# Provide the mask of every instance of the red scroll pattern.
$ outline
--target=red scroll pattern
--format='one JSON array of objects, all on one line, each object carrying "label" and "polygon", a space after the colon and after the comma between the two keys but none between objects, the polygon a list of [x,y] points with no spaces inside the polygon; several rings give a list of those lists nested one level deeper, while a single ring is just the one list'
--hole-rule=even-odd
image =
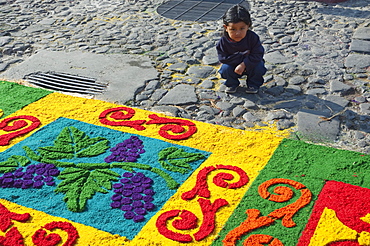
[{"label": "red scroll pattern", "polygon": [[189,200],[194,199],[196,195],[206,198],[210,198],[210,193],[207,182],[207,177],[209,173],[215,170],[222,169],[235,171],[239,176],[239,181],[234,183],[228,183],[223,179],[231,180],[235,177],[231,174],[227,173],[218,173],[213,179],[214,184],[220,187],[232,189],[239,188],[243,186],[249,182],[249,179],[245,171],[240,168],[235,166],[225,165],[216,165],[216,167],[211,166],[203,168],[198,174],[196,183],[193,189],[189,191],[182,194],[182,200]]},{"label": "red scroll pattern", "polygon": [[[175,229],[180,230],[186,230],[195,229],[197,225],[198,218],[194,214],[189,211],[185,210],[182,211],[178,210],[172,210],[165,212],[158,217],[156,224],[159,233],[172,240],[184,243],[194,241],[190,234],[184,234],[172,231],[167,228],[167,221],[179,216],[181,219],[174,220],[172,224]],[[194,237],[196,241],[201,241],[211,233],[212,233],[215,227],[215,219],[216,213],[220,208],[229,204],[225,199],[216,199],[213,204],[208,200],[199,197],[198,202],[201,208],[203,215],[203,222],[198,232],[194,233]]]},{"label": "red scroll pattern", "polygon": [[0,236],[0,245],[5,246],[24,246],[24,240],[22,235],[21,235],[16,227],[12,227],[5,235],[6,236]]},{"label": "red scroll pattern", "polygon": [[[79,236],[77,230],[71,223],[67,222],[58,222],[54,221],[45,225],[40,229],[36,231],[32,237],[33,243],[37,246],[53,246],[60,245],[62,238],[58,234],[52,233],[48,235],[42,228],[44,228],[48,230],[59,229],[66,231],[68,234],[68,238],[62,246],[71,246],[75,245]],[[0,245],[5,246],[24,246],[24,239],[16,227],[9,228],[13,225],[12,219],[19,222],[27,222],[31,217],[29,213],[21,214],[14,213],[9,211],[5,206],[0,203],[0,229],[2,232],[6,232],[5,236],[0,236]]]},{"label": "red scroll pattern", "polygon": [[[266,181],[258,187],[258,191],[261,197],[270,201],[279,202],[284,202],[288,201],[293,197],[294,193],[289,187],[283,186],[279,186],[275,187],[274,192],[278,195],[272,194],[267,189],[273,185],[280,184],[287,184],[300,191],[301,195],[295,202],[279,209],[275,210],[266,216],[261,216],[261,212],[257,209],[249,209],[246,211],[247,219],[234,229],[228,233],[223,241],[223,246],[234,246],[241,237],[256,229],[260,228],[264,226],[268,226],[275,222],[275,220],[282,218],[282,225],[289,228],[297,225],[292,219],[293,217],[300,209],[309,204],[312,198],[312,193],[302,184],[296,181],[287,179],[277,178]],[[278,239],[268,242],[270,246],[284,246]],[[253,244],[248,244],[248,242],[254,239],[250,236],[244,241],[244,245],[263,245],[261,244],[256,244],[257,242]],[[261,243],[267,239],[263,234],[264,240],[260,234],[260,242],[257,243]]]},{"label": "red scroll pattern", "polygon": [[[181,140],[189,138],[192,135],[197,131],[195,124],[190,121],[186,120],[178,119],[172,119],[156,116],[158,115],[153,114],[148,116],[153,120],[148,121],[146,124],[168,124],[160,128],[159,135],[160,135],[165,138],[173,140]],[[167,132],[170,131],[179,135],[172,135]],[[185,127],[188,127],[188,130],[186,131]],[[178,133],[183,133],[181,134]]]},{"label": "red scroll pattern", "polygon": [[[215,228],[215,224],[216,214],[219,209],[224,206],[229,205],[228,201],[222,198],[216,199],[213,203],[209,200],[203,198],[210,198],[210,193],[207,182],[207,177],[212,171],[219,170],[228,170],[236,172],[239,176],[239,180],[233,183],[229,183],[224,180],[234,180],[234,175],[227,173],[219,173],[214,176],[213,183],[220,187],[231,189],[240,188],[249,182],[249,178],[245,172],[240,167],[225,165],[216,165],[216,167],[211,166],[203,168],[198,174],[196,183],[194,188],[189,191],[182,194],[182,199],[186,201],[194,199],[196,196],[200,196],[197,201],[200,206],[203,216],[203,222],[199,228],[199,230],[191,236],[190,234],[184,234],[172,231],[167,228],[167,222],[173,219],[172,226],[178,230],[188,230],[197,228],[198,219],[192,212],[185,210],[173,210],[165,212],[158,217],[156,224],[159,233],[172,240],[184,243],[191,242],[193,241],[193,236],[196,241],[201,241],[212,233]],[[180,218],[175,220],[176,216]]]},{"label": "red scroll pattern", "polygon": [[[143,124],[147,121],[143,120],[129,121],[120,121],[122,120],[126,120],[130,119],[134,116],[135,112],[132,108],[124,107],[116,107],[118,108],[113,108],[106,110],[101,113],[99,117],[102,124],[113,126],[124,126],[131,127],[137,130],[141,131],[147,129],[141,124]],[[109,117],[115,120],[121,120],[119,121],[113,121],[108,119],[108,117]],[[126,111],[126,114],[122,113]]]},{"label": "red scroll pattern", "polygon": [[0,236],[0,245],[7,246],[23,246],[23,236],[21,235],[16,227],[11,228],[7,233],[6,230],[13,225],[12,219],[13,220],[21,222],[25,222],[30,219],[30,214],[27,213],[23,214],[19,214],[12,212],[9,211],[5,206],[0,203],[0,229],[2,232],[6,232],[5,236]]},{"label": "red scroll pattern", "polygon": [[[21,116],[16,116],[8,118],[5,119],[0,122],[0,130],[2,130],[6,132],[11,132],[11,133],[0,135],[0,146],[4,146],[9,144],[10,140],[12,140],[12,139],[30,132],[40,126],[41,123],[39,119],[33,116],[23,115]],[[31,121],[31,124],[30,124],[25,120]]]},{"label": "red scroll pattern", "polygon": [[12,212],[9,211],[5,206],[0,203],[0,230],[4,232],[13,224],[12,220],[18,221],[21,222],[25,222],[30,218],[30,214],[27,213],[23,214],[19,214]]},{"label": "red scroll pattern", "polygon": [[[42,227],[48,230],[59,229],[66,231],[68,233],[68,237],[67,241],[61,246],[71,246],[75,245],[77,240],[79,236],[77,231],[76,229],[71,223],[67,222],[55,222],[55,221],[44,225],[46,226]],[[38,229],[32,237],[33,243],[37,246],[54,246],[58,244],[62,239],[61,238],[58,234],[53,233],[48,235],[46,231],[42,229]]]},{"label": "red scroll pattern", "polygon": [[161,127],[159,131],[159,135],[165,138],[173,140],[183,140],[188,138],[194,134],[197,130],[197,128],[193,122],[187,120],[179,119],[174,119],[162,117],[154,114],[149,115],[150,121],[142,120],[130,120],[135,114],[135,110],[131,108],[125,107],[119,107],[106,110],[101,113],[99,117],[101,123],[106,125],[115,126],[121,126],[130,127],[136,130],[141,131],[147,128],[142,124],[167,124]]}]

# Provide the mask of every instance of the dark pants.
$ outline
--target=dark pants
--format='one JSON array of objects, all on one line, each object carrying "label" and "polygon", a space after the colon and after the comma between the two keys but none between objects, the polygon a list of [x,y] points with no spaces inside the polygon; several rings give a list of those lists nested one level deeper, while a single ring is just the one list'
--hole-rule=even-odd
[{"label": "dark pants", "polygon": [[[264,79],[263,76],[266,72],[267,70],[264,65],[264,62],[261,61],[260,63],[255,66],[255,68],[243,73],[243,75],[247,75],[247,79],[246,82],[248,87],[253,87],[257,89],[264,83]],[[224,84],[228,87],[236,87],[240,85],[239,78],[243,77],[242,76],[234,72],[236,66],[226,64],[222,64],[221,69],[220,67],[219,74],[220,72],[222,78],[226,79],[225,83]]]}]

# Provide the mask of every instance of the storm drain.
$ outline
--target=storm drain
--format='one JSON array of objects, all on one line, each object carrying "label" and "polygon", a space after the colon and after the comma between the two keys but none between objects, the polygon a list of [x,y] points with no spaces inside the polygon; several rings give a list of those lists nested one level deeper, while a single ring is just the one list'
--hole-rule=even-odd
[{"label": "storm drain", "polygon": [[100,94],[106,90],[107,84],[97,83],[96,79],[69,74],[61,73],[50,72],[48,73],[36,73],[26,76],[25,79],[26,81],[39,87],[56,91],[85,94]]},{"label": "storm drain", "polygon": [[198,22],[217,20],[221,18],[227,9],[231,7],[236,4],[241,4],[245,6],[249,9],[247,2],[243,0],[197,0],[199,1],[191,0],[171,0],[166,2],[158,7],[157,12],[164,17],[176,20],[191,21],[200,21]]}]

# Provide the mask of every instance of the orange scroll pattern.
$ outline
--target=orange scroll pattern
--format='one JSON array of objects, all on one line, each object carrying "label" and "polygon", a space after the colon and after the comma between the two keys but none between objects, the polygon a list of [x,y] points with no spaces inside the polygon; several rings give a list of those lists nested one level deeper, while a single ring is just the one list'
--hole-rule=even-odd
[{"label": "orange scroll pattern", "polygon": [[[295,202],[284,207],[277,209],[265,216],[261,216],[260,210],[256,209],[249,209],[246,211],[247,219],[234,229],[227,234],[223,241],[223,246],[234,246],[236,243],[242,236],[247,234],[254,230],[262,227],[271,225],[278,219],[282,219],[282,225],[287,228],[296,226],[296,224],[293,220],[293,216],[303,207],[310,203],[312,196],[312,192],[302,184],[296,181],[287,179],[277,178],[266,181],[258,187],[258,192],[261,197],[270,201],[279,202],[285,202],[290,200],[293,196],[294,192],[290,187],[282,186],[278,186],[274,188],[274,194],[272,194],[268,191],[269,187],[279,184],[284,184],[289,185],[299,191],[301,195]],[[283,246],[283,243],[279,240],[268,235],[256,234],[250,236],[245,240],[243,245],[264,245],[261,243],[269,243],[270,246]]]}]

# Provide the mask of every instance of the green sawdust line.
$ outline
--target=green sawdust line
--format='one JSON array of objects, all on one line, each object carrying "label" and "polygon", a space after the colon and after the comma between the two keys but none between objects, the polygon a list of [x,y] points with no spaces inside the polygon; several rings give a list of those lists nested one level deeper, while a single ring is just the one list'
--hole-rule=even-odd
[{"label": "green sawdust line", "polygon": [[[276,220],[272,225],[260,228],[242,237],[236,245],[242,245],[243,241],[251,234],[261,234],[270,235],[280,240],[285,245],[296,245],[300,236],[306,225],[312,210],[313,205],[326,181],[331,180],[339,181],[367,188],[370,188],[370,155],[366,155],[361,153],[350,151],[336,149],[328,147],[309,144],[296,140],[284,139],[276,150],[266,166],[259,175],[245,195],[240,203],[221,232],[219,237],[212,245],[222,246],[222,241],[227,233],[240,225],[248,216],[244,213],[248,209],[259,209],[261,212],[261,216],[266,216],[273,211],[288,205],[296,201],[300,196],[300,192],[292,188],[295,193],[294,197],[290,200],[282,203],[273,202],[262,198],[258,193],[258,186],[267,181],[274,178],[281,178],[294,180],[303,184],[312,192],[312,201],[293,216],[293,220],[298,226],[287,228],[282,225],[281,219]],[[268,190],[272,193],[277,184]],[[289,185],[282,185],[289,187]]]},{"label": "green sawdust line", "polygon": [[284,139],[268,163],[268,170],[263,170],[264,175],[271,171],[285,174],[292,178],[301,177],[308,177],[319,180],[317,182],[323,183],[327,180],[334,180],[352,184],[368,188],[370,188],[370,155],[363,154],[358,152],[343,150],[328,147],[309,144],[300,141]]},{"label": "green sawdust line", "polygon": [[27,87],[16,83],[4,81],[0,81],[0,108],[4,113],[1,119],[21,109],[25,106],[42,98],[49,94],[53,93],[43,89]]}]

